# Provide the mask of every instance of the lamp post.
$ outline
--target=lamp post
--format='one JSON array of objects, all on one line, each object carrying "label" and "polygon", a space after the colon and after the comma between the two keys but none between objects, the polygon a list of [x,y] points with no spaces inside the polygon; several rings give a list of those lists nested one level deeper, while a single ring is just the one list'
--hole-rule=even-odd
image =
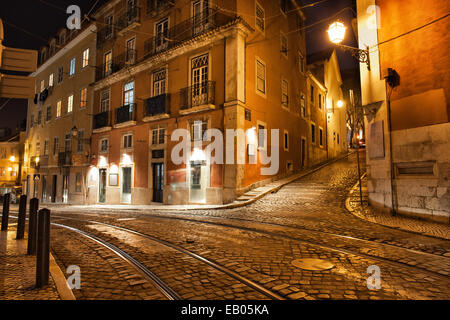
[{"label": "lamp post", "polygon": [[342,21],[336,21],[331,24],[328,29],[328,33],[330,41],[343,50],[351,53],[353,57],[357,59],[361,63],[366,63],[369,71],[370,71],[370,62],[369,47],[367,46],[365,50],[363,49],[355,48],[350,46],[342,45],[341,43],[345,38],[346,30],[347,28]]}]

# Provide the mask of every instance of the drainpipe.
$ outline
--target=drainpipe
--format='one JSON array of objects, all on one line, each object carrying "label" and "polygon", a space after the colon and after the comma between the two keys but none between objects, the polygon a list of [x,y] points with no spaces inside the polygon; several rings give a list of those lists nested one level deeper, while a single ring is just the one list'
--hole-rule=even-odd
[{"label": "drainpipe", "polygon": [[397,215],[395,204],[395,198],[396,196],[394,182],[395,176],[394,172],[393,151],[392,133],[391,110],[391,94],[388,93],[388,84],[386,80],[387,105],[387,118],[388,124],[389,138],[390,158],[389,156],[390,166],[390,179],[391,195],[392,215],[395,216]]}]

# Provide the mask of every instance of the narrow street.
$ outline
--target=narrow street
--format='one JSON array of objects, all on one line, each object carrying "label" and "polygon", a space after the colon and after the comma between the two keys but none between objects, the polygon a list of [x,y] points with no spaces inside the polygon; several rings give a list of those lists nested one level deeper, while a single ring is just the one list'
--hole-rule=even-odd
[{"label": "narrow street", "polygon": [[[389,228],[361,220],[348,212],[345,207],[345,200],[357,177],[356,156],[352,155],[294,182],[246,207],[226,210],[162,211],[117,210],[113,212],[102,209],[90,209],[85,212],[76,212],[69,207],[52,211],[51,249],[54,256],[63,271],[71,265],[79,266],[81,273],[81,290],[73,290],[77,299],[329,299],[447,299],[450,295],[450,241]],[[312,271],[300,268],[297,260],[307,258],[321,259],[329,265],[323,270]],[[369,266],[379,266],[381,289],[368,290],[367,279],[371,276],[367,271]]]}]

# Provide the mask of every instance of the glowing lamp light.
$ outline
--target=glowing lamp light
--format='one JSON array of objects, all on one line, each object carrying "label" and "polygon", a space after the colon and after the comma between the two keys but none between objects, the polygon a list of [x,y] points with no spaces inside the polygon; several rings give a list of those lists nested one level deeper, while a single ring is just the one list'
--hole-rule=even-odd
[{"label": "glowing lamp light", "polygon": [[40,160],[39,156],[38,158],[37,156],[35,159],[36,164],[38,164]]},{"label": "glowing lamp light", "polygon": [[197,148],[194,148],[194,149],[191,156],[191,161],[202,161],[206,160],[206,157],[204,153],[201,149]]},{"label": "glowing lamp light", "polygon": [[126,154],[123,154],[122,163],[124,165],[131,165],[133,163],[131,158],[130,155]]},{"label": "glowing lamp light", "polygon": [[107,162],[105,157],[104,156],[100,156],[98,165],[99,167],[103,167],[107,166]]},{"label": "glowing lamp light", "polygon": [[341,100],[340,99],[337,103],[338,108],[342,108],[344,106],[344,102]]},{"label": "glowing lamp light", "polygon": [[8,172],[11,172],[12,171],[12,167],[8,167]]},{"label": "glowing lamp light", "polygon": [[256,129],[256,127],[254,126],[248,130],[247,131],[247,136],[248,144],[256,144],[257,140]]},{"label": "glowing lamp light", "polygon": [[15,156],[11,156],[10,159],[11,162],[15,162]]},{"label": "glowing lamp light", "polygon": [[114,164],[112,165],[111,165],[110,169],[110,173],[114,174],[118,174],[119,172],[118,166]]},{"label": "glowing lamp light", "polygon": [[337,44],[341,43],[344,39],[345,38],[346,30],[347,29],[343,23],[339,21],[336,21],[329,26],[328,33],[330,41],[336,44]]}]

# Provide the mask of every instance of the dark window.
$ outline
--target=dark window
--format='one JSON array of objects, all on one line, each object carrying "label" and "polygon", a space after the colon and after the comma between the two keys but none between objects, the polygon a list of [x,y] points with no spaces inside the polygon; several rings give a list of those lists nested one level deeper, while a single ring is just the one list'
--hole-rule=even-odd
[{"label": "dark window", "polygon": [[315,125],[313,124],[311,124],[311,139],[312,143],[315,143],[316,139],[315,134]]},{"label": "dark window", "polygon": [[251,110],[247,109],[245,109],[245,120],[250,121],[251,121]]}]

